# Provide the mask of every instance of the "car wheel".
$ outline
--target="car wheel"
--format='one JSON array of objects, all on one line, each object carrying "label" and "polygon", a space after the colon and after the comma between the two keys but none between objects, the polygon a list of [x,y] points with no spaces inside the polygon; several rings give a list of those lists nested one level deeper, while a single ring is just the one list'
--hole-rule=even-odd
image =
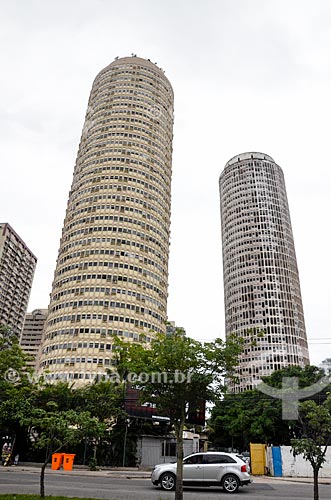
[{"label": "car wheel", "polygon": [[175,489],[176,481],[175,475],[171,473],[163,473],[160,479],[160,485],[162,489],[167,491],[171,491]]},{"label": "car wheel", "polygon": [[240,483],[238,477],[233,474],[228,474],[223,478],[222,482],[222,486],[225,492],[230,493],[235,493],[238,489],[240,485]]}]

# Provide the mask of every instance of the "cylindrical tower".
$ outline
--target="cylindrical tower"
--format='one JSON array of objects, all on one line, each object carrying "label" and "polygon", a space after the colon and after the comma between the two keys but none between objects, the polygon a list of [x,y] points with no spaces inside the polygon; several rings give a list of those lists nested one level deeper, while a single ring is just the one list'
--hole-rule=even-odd
[{"label": "cylindrical tower", "polygon": [[170,218],[173,120],[173,90],[163,71],[150,61],[136,57],[116,59],[98,74],[92,87],[71,186],[52,289],[49,311],[40,359],[40,369],[49,371],[51,379],[74,379],[90,381],[98,374],[104,374],[112,363],[112,341],[116,335],[128,340],[138,341],[144,336],[149,340],[154,333],[166,331],[166,320]]},{"label": "cylindrical tower", "polygon": [[[288,203],[283,172],[270,156],[261,153],[249,152],[234,157],[226,165],[220,177],[221,219],[222,226],[224,291],[226,334],[235,333],[247,339],[238,369],[239,383],[232,386],[232,390],[239,391],[255,387],[263,376],[269,375],[274,371],[292,365],[304,366],[309,364],[309,358],[299,278]],[[259,330],[264,334],[253,343],[249,340],[254,332]]]}]

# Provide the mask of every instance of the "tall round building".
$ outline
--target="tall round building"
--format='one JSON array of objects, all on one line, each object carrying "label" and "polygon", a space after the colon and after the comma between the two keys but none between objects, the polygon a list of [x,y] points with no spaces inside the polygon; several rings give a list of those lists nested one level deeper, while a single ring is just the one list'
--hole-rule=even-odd
[{"label": "tall round building", "polygon": [[118,336],[126,340],[139,341],[143,337],[149,340],[155,333],[166,332],[171,189],[173,120],[173,90],[163,70],[148,60],[136,57],[118,58],[99,73],[93,83],[80,143],[64,223],[52,289],[48,316],[39,363],[40,369],[47,372],[50,379],[72,379],[86,382],[107,371],[113,363],[112,352],[114,336]]},{"label": "tall round building", "polygon": [[[237,392],[254,388],[263,376],[268,376],[274,371],[293,365],[306,366],[309,362],[309,357],[297,264],[284,176],[282,170],[270,156],[261,153],[249,152],[234,157],[226,165],[220,177],[221,220],[222,226],[224,291],[226,334],[234,333],[246,339],[245,348],[241,356],[238,371],[239,378],[238,383],[232,385],[232,389]],[[264,335],[257,338],[256,344],[251,342],[252,331],[260,331]]]}]

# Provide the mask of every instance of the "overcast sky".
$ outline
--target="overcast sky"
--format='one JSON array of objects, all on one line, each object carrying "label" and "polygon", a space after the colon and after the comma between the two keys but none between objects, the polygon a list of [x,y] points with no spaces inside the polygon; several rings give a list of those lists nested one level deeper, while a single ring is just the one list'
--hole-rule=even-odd
[{"label": "overcast sky", "polygon": [[150,59],[164,69],[174,88],[175,102],[171,243],[168,311],[169,319],[186,328],[188,335],[201,340],[210,340],[224,335],[224,315],[218,178],[225,164],[232,156],[247,151],[260,151],[271,155],[284,171],[297,253],[311,362],[317,364],[331,355],[330,312],[330,183],[331,51],[331,2],[327,0],[214,0],[193,1],[181,0],[129,0],[122,2],[111,0],[0,0],[0,135],[1,169],[0,222],[9,222],[38,257],[38,262],[28,310],[48,305],[66,205],[91,85],[97,73],[117,56],[123,57],[133,53]]}]

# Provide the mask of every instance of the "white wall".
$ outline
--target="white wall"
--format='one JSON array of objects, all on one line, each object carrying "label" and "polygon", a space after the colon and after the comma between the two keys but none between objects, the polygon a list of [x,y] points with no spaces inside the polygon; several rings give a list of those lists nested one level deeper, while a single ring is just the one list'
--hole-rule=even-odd
[{"label": "white wall", "polygon": [[[284,477],[312,477],[313,475],[312,467],[308,461],[304,460],[302,454],[294,457],[291,451],[291,446],[281,446],[281,447],[283,474]],[[319,473],[319,477],[326,477],[331,478],[331,446],[329,446],[327,452],[326,457],[326,461],[323,466]]]},{"label": "white wall", "polygon": [[274,476],[274,471],[272,453],[272,447],[268,446],[266,450],[266,460],[267,468],[268,468],[271,475]]}]

